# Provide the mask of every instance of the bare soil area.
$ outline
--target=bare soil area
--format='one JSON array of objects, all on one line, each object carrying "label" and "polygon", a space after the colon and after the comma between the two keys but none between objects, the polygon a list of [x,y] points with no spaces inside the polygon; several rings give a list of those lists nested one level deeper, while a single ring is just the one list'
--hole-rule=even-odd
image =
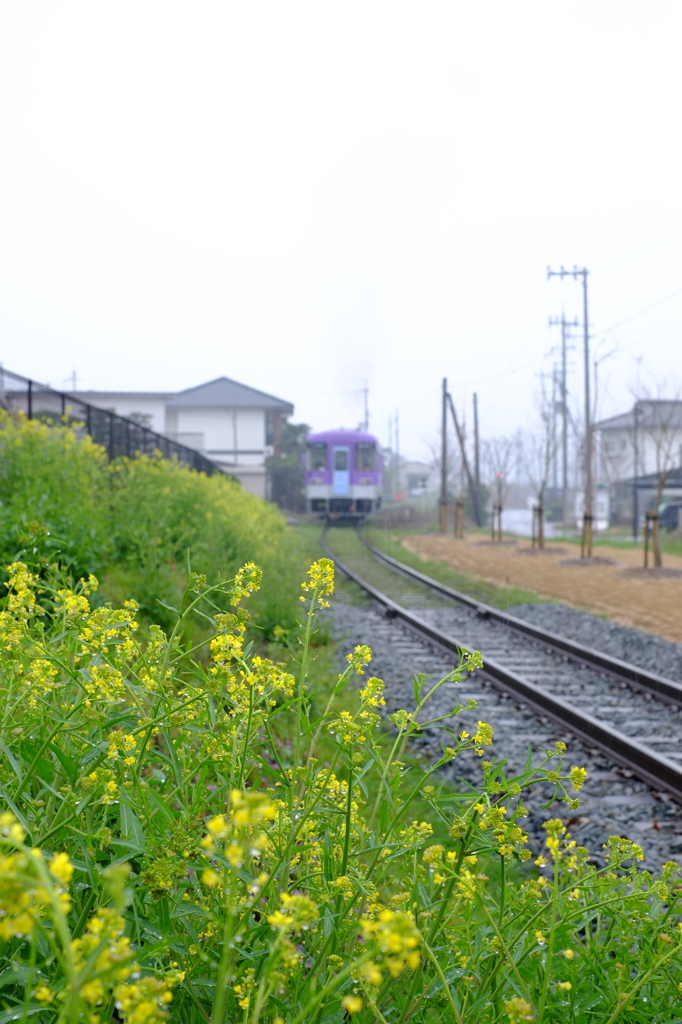
[{"label": "bare soil area", "polygon": [[[412,535],[402,540],[405,548],[425,559],[443,562],[462,572],[501,586],[514,586],[533,591],[545,599],[556,600],[593,613],[606,615],[613,621],[682,643],[682,575],[671,578],[652,572],[650,577],[644,572],[625,575],[624,570],[641,568],[643,556],[640,550],[601,546],[597,550],[602,554],[589,565],[580,564],[579,559],[565,559],[566,550],[549,544],[542,558],[519,558],[518,553],[531,547],[528,542],[519,541],[517,545],[480,545],[480,535],[470,535],[463,540],[440,535]],[[664,568],[682,570],[682,556],[663,555]],[[593,564],[605,560],[606,555],[611,564]]]}]

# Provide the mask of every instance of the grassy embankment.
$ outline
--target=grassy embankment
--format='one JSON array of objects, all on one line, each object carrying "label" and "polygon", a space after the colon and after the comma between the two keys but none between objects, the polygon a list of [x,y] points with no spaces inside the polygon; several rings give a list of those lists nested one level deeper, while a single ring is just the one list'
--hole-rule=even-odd
[{"label": "grassy embankment", "polygon": [[[410,765],[404,755],[411,734],[429,719],[423,679],[415,683],[416,712],[396,712],[392,738],[379,732],[383,684],[369,675],[366,648],[356,648],[342,677],[332,671],[331,648],[316,631],[319,608],[332,593],[332,566],[322,560],[311,567],[302,592],[294,571],[309,541],[297,542],[276,513],[221,479],[210,480],[155,459],[106,465],[98,450],[64,431],[5,421],[0,434],[3,450],[2,537],[6,548],[28,560],[7,570],[8,595],[0,611],[2,718],[0,725],[0,1022],[177,1024],[326,1024],[453,1020],[473,1024],[672,1020],[679,1004],[681,936],[675,922],[675,864],[657,880],[626,865],[639,848],[616,836],[609,845],[609,869],[599,872],[569,838],[560,818],[548,822],[546,849],[534,862],[523,827],[523,792],[538,782],[553,782],[573,813],[584,771],[563,765],[561,744],[512,780],[504,775],[504,761],[482,760],[482,786],[462,795],[439,789],[431,767]],[[128,584],[146,605],[95,603],[95,580],[74,581],[55,564],[61,556],[77,576],[100,565],[110,590]],[[472,737],[457,730],[455,714],[444,762],[474,750],[485,759],[493,734],[483,722]],[[251,563],[234,573],[233,563],[260,553],[272,577],[261,591],[259,570]],[[172,626],[169,635],[153,622],[155,608]],[[183,574],[187,546],[194,571]],[[255,633],[246,609],[254,603]],[[442,822],[438,843],[431,821]],[[23,479],[27,467],[43,476]]]},{"label": "grassy embankment", "polygon": [[513,587],[500,587],[481,579],[462,573],[443,563],[426,560],[406,549],[401,542],[402,538],[419,531],[400,529],[382,529],[370,523],[365,530],[365,538],[372,544],[390,556],[454,589],[462,592],[493,607],[504,609],[520,604],[537,602],[543,600],[535,592]]}]

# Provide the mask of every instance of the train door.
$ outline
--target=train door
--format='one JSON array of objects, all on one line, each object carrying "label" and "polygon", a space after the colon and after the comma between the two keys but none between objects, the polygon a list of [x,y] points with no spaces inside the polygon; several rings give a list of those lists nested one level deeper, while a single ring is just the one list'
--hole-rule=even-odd
[{"label": "train door", "polygon": [[348,496],[350,493],[350,451],[349,447],[343,446],[335,446],[332,453],[333,465],[332,492],[333,496]]}]

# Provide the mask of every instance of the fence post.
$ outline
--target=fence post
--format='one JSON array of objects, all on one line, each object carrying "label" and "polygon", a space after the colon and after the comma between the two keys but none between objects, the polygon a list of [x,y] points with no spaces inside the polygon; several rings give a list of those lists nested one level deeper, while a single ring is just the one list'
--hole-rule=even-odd
[{"label": "fence post", "polygon": [[27,418],[32,420],[33,404],[32,400],[33,396],[33,382],[29,378],[28,382],[27,395]]}]

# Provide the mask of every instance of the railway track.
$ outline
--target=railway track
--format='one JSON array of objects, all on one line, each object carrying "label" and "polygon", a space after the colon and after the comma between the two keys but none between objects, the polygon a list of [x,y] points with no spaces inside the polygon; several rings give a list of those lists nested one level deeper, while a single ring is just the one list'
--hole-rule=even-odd
[{"label": "railway track", "polygon": [[461,648],[479,650],[483,656],[485,678],[545,719],[549,718],[658,791],[665,792],[682,804],[682,685],[556,635],[449,588],[361,541],[344,561],[331,550],[325,530],[322,544],[339,569],[383,609],[384,617],[401,623],[414,637],[447,654],[457,656]]}]

